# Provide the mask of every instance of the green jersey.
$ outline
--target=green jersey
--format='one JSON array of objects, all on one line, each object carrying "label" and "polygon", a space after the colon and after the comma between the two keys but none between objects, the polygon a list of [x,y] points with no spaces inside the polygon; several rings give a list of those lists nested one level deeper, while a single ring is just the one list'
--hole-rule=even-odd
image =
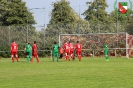
[{"label": "green jersey", "polygon": [[25,45],[26,51],[26,52],[30,52],[32,48],[31,45],[27,44]]},{"label": "green jersey", "polygon": [[54,44],[53,46],[53,50],[54,52],[58,52],[59,46],[58,44]]},{"label": "green jersey", "polygon": [[107,55],[108,55],[108,45],[106,44],[104,44],[104,54]]},{"label": "green jersey", "polygon": [[107,50],[108,50],[108,45],[106,44],[104,44],[104,49]]},{"label": "green jersey", "polygon": [[106,44],[104,44],[104,54],[107,62],[108,60],[109,62],[108,53],[108,45]]},{"label": "green jersey", "polygon": [[29,47],[30,52],[32,52],[32,46],[30,44]]}]

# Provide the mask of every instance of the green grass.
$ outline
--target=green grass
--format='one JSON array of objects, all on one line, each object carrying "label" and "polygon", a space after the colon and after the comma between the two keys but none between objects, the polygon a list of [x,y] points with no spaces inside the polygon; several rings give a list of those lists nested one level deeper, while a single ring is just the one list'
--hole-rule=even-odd
[{"label": "green grass", "polygon": [[110,57],[110,61],[105,61],[105,58],[96,57],[94,58],[83,58],[81,62],[80,63],[77,59],[74,61],[66,62],[65,60],[61,60],[58,62],[52,62],[51,59],[47,58],[40,58],[41,63],[38,64],[35,59],[33,63],[26,62],[26,60],[21,58],[19,62],[15,62],[13,63],[12,64],[11,59],[0,59],[0,88],[133,88],[133,59],[127,59],[123,57],[118,58],[112,57]]}]

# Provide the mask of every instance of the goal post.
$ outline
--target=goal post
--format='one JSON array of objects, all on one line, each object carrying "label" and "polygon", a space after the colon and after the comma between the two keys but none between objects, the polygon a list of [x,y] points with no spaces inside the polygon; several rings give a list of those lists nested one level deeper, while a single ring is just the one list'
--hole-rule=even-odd
[{"label": "goal post", "polygon": [[[65,42],[71,40],[75,45],[76,43],[76,41],[80,41],[80,43],[81,43],[83,47],[82,46],[83,55],[87,55],[87,51],[89,54],[89,52],[93,52],[93,56],[102,56],[103,50],[103,45],[106,43],[108,43],[109,49],[109,55],[112,56],[126,56],[128,58],[132,56],[133,52],[132,53],[133,49],[132,50],[133,46],[133,36],[128,34],[129,33],[90,33],[88,34],[60,34],[59,37],[59,45],[63,45]],[[86,54],[83,53],[85,52]]]}]

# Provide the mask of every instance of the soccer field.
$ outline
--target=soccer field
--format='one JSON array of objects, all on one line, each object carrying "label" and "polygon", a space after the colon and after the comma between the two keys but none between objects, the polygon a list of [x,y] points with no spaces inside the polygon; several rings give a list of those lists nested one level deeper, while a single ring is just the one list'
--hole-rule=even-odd
[{"label": "soccer field", "polygon": [[61,60],[58,62],[52,62],[52,60],[47,58],[40,58],[41,63],[37,63],[35,59],[33,63],[27,62],[26,63],[26,59],[22,59],[21,57],[19,62],[14,61],[16,62],[12,63],[11,60],[12,59],[0,59],[0,88],[133,88],[133,59],[126,59],[125,57],[113,58],[115,57],[110,57],[110,61],[105,61],[105,58],[103,57],[94,57],[92,58],[84,58],[79,62],[76,57],[76,59],[75,61],[71,61],[67,62],[65,60]]}]

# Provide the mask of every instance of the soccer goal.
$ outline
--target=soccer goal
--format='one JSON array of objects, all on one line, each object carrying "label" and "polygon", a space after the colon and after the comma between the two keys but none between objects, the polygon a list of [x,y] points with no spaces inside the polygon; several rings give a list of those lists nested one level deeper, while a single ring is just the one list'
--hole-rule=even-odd
[{"label": "soccer goal", "polygon": [[133,36],[126,33],[91,33],[87,34],[63,34],[59,35],[59,44],[62,45],[67,41],[71,40],[75,45],[76,43],[76,41],[80,41],[80,43],[81,43],[83,47],[82,48],[82,55],[85,56],[103,56],[103,46],[106,42],[108,44],[109,50],[109,55],[112,56],[126,56],[128,58],[132,57],[133,53]]}]

